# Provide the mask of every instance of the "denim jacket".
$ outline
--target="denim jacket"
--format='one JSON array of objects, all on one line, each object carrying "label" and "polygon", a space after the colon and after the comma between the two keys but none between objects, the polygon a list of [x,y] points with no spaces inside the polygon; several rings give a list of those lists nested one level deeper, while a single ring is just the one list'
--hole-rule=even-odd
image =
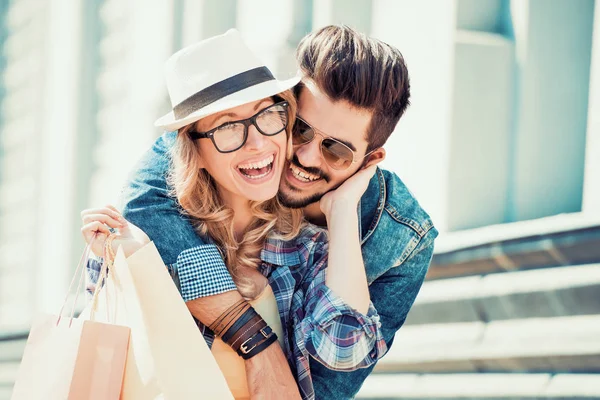
[{"label": "denim jacket", "polygon": [[[424,280],[433,252],[433,243],[438,233],[428,215],[421,207],[397,175],[378,168],[360,202],[359,213],[362,252],[368,279],[371,300],[379,314],[383,336],[389,349],[396,333],[403,324]],[[166,179],[166,174],[170,167],[169,151],[176,138],[176,132],[167,132],[158,139],[150,150],[146,152],[129,178],[122,192],[122,207],[124,217],[145,231],[155,244],[167,266],[176,266],[181,260],[180,255],[190,249],[204,244],[191,225],[181,214],[176,200],[169,195]],[[341,372],[328,369],[315,360],[310,360],[310,370],[317,399],[348,399],[354,397],[371,371],[373,366],[352,372]],[[209,290],[195,295],[199,297],[220,293]]]}]

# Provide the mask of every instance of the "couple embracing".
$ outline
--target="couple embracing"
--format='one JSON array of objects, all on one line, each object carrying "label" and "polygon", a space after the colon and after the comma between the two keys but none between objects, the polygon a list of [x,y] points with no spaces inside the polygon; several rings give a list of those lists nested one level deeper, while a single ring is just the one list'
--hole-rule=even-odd
[{"label": "couple embracing", "polygon": [[[130,255],[149,242],[153,241],[236,398],[259,398],[346,399],[354,397],[375,364],[389,349],[421,286],[431,259],[436,231],[431,220],[396,174],[375,167],[385,158],[384,145],[409,104],[410,89],[407,68],[398,49],[343,26],[329,26],[305,36],[296,52],[301,76],[280,82],[247,47],[235,29],[182,49],[167,61],[167,86],[174,109],[155,123],[166,131],[142,158],[124,188],[122,213],[112,206],[82,211],[83,235],[98,256],[107,240]],[[90,260],[87,271],[92,282],[97,281],[100,263]]]}]

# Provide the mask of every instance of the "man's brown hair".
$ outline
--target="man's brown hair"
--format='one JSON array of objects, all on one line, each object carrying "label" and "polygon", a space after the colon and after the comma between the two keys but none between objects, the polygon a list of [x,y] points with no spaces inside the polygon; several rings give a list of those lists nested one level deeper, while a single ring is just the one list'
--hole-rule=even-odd
[{"label": "man's brown hair", "polygon": [[345,100],[356,108],[371,112],[372,116],[367,132],[368,151],[381,147],[388,139],[409,104],[410,88],[408,72],[402,55],[399,50],[383,42],[360,33],[346,26],[331,25],[309,34],[301,40],[296,53],[297,60],[304,78],[310,79],[333,101]]}]

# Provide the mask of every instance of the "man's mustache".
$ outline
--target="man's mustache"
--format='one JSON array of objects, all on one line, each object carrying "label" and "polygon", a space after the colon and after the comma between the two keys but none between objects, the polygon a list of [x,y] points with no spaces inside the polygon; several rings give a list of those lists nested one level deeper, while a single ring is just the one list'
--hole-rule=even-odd
[{"label": "man's mustache", "polygon": [[302,165],[295,154],[293,154],[292,158],[290,161],[291,164],[297,167],[302,169],[312,175],[318,176],[318,177],[323,179],[327,182],[329,182],[330,178],[329,176],[320,169],[315,167],[307,167]]}]

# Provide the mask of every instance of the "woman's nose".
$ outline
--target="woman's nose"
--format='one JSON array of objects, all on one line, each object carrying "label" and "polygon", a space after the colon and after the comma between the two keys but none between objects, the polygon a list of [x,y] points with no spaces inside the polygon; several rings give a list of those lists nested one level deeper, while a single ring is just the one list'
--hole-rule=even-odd
[{"label": "woman's nose", "polygon": [[253,124],[248,127],[248,135],[247,140],[245,145],[246,149],[251,150],[259,150],[263,148],[267,139],[267,137],[261,134]]}]

